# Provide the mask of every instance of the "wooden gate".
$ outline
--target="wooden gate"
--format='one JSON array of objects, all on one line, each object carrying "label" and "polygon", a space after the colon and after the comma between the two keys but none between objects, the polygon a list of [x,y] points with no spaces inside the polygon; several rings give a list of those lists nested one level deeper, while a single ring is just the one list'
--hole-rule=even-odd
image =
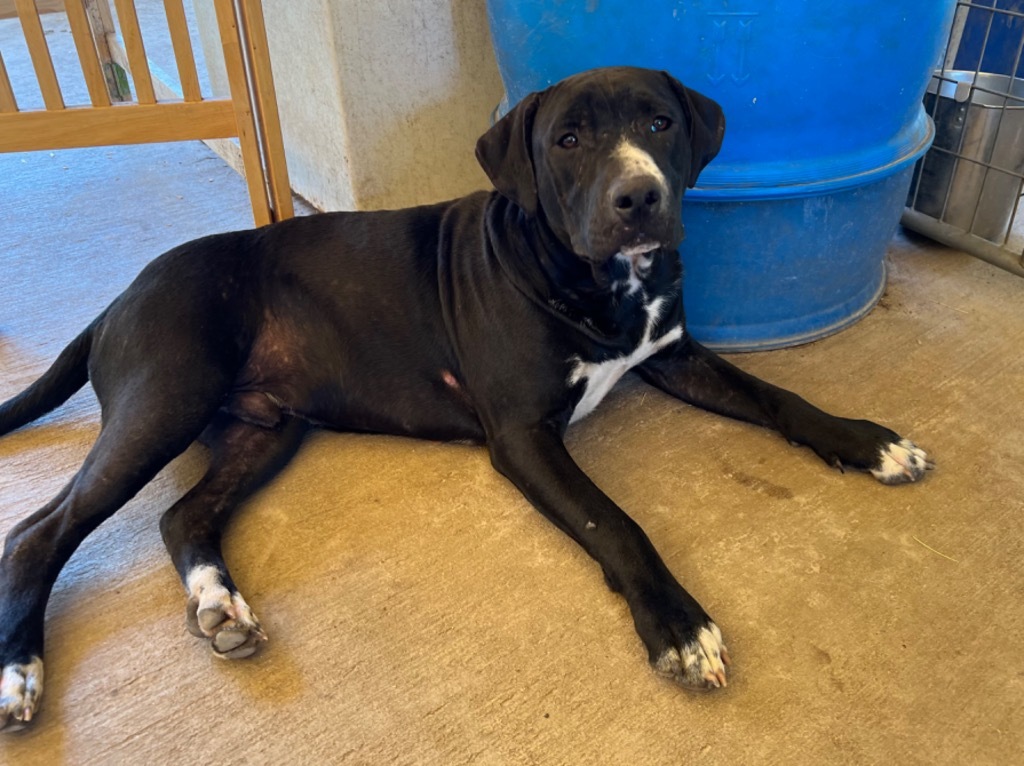
[{"label": "wooden gate", "polygon": [[[20,21],[45,108],[20,110],[0,53],[0,151],[9,152],[140,143],[238,138],[256,226],[291,217],[292,205],[260,0],[214,0],[231,98],[202,98],[182,0],[163,0],[182,91],[180,96],[153,76],[138,21],[134,0],[113,0],[121,32],[123,47],[114,27],[108,0],[64,0],[64,6],[91,104],[66,105],[39,16],[53,0],[35,0],[0,0],[0,12],[13,5]],[[126,99],[126,83],[119,82],[111,63],[124,67],[131,75],[136,93]]]}]

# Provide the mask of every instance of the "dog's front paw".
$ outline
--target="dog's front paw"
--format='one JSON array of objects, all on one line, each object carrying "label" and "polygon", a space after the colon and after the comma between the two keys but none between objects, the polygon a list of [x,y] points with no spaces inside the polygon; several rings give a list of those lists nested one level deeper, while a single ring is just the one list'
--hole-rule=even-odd
[{"label": "dog's front paw", "polygon": [[0,679],[0,730],[9,731],[16,731],[25,727],[32,719],[38,706],[43,687],[43,661],[38,657],[32,657],[28,663],[12,663],[4,665]]},{"label": "dog's front paw", "polygon": [[651,664],[658,674],[686,687],[705,690],[727,686],[726,668],[731,662],[720,629],[710,620],[707,625],[698,629],[695,638],[679,647],[669,647]]},{"label": "dog's front paw", "polygon": [[664,582],[644,590],[643,595],[629,600],[636,628],[647,649],[650,664],[658,674],[688,688],[707,690],[727,686],[726,668],[731,662],[720,630],[696,601],[676,582]]},{"label": "dog's front paw", "polygon": [[879,451],[877,460],[874,466],[869,469],[872,475],[880,482],[887,485],[893,485],[918,481],[923,477],[926,471],[934,468],[934,463],[930,461],[926,453],[912,442],[906,439],[902,439],[897,442],[891,442],[882,446]]}]

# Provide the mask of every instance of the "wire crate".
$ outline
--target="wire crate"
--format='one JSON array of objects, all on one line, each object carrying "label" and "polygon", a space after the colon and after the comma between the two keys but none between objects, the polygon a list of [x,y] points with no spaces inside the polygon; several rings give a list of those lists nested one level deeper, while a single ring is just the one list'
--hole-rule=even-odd
[{"label": "wire crate", "polygon": [[1024,277],[1024,213],[1020,212],[1024,183],[1024,0],[960,0],[942,64],[932,77],[924,103],[937,128],[934,143],[916,167],[902,220],[904,226]]}]

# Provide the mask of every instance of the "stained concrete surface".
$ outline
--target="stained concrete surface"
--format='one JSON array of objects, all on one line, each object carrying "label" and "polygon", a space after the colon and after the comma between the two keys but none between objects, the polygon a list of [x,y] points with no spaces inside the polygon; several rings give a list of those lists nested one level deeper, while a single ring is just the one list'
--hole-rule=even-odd
[{"label": "stained concrete surface", "polygon": [[[460,764],[1013,763],[1024,753],[1022,559],[1024,332],[1021,280],[957,252],[900,235],[889,251],[890,285],[882,303],[866,320],[837,336],[796,349],[736,357],[744,367],[835,411],[884,421],[930,450],[940,466],[921,484],[890,489],[858,474],[840,475],[771,433],[699,412],[629,379],[567,437],[573,454],[598,483],[643,525],[668,563],[723,627],[735,662],[728,689],[708,695],[684,692],[650,673],[623,602],[606,589],[596,566],[491,470],[483,449],[362,435],[316,433],[287,471],[237,518],[226,541],[235,577],[272,638],[257,658],[220,662],[184,630],[184,595],[159,541],[156,519],[197,477],[204,455],[195,447],[83,544],[56,585],[48,616],[46,691],[41,713],[28,731],[0,737],[0,761],[14,765],[182,762]],[[193,236],[250,225],[244,183],[199,144],[0,156],[0,398],[13,395],[41,373],[65,344],[161,250]],[[50,499],[78,467],[98,429],[98,407],[87,389],[59,411],[0,441],[0,533]]]}]

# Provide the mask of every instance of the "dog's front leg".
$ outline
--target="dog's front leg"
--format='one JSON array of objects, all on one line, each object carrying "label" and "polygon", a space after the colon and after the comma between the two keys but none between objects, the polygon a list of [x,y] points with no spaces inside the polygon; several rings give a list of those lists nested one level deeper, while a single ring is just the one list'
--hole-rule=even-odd
[{"label": "dog's front leg", "polygon": [[583,547],[601,566],[609,587],[623,595],[630,608],[637,631],[645,645],[655,671],[687,686],[707,689],[726,685],[725,667],[729,659],[721,632],[701,607],[672,576],[642,529],[594,484],[571,458],[555,427],[538,426],[507,431],[489,441],[493,467],[510,479],[536,508]]},{"label": "dog's front leg", "polygon": [[884,484],[896,484],[917,481],[931,465],[924,451],[891,430],[870,421],[835,417],[813,406],[796,394],[765,382],[739,369],[702,346],[686,335],[681,341],[653,356],[636,369],[645,380],[679,399],[713,412],[777,430],[792,443],[808,446],[830,465],[869,471]]}]

